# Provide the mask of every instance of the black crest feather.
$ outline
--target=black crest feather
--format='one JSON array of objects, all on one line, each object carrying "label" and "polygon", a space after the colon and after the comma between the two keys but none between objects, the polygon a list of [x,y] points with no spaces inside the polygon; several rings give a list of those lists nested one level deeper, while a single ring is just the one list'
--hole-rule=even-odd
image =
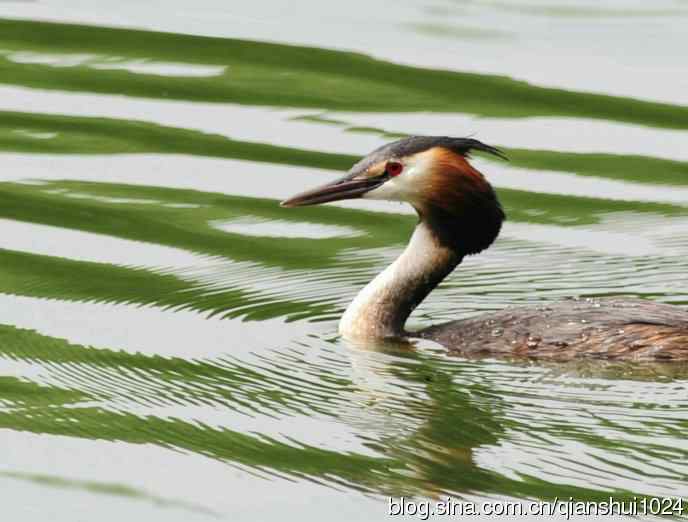
[{"label": "black crest feather", "polygon": [[353,166],[349,172],[354,173],[363,172],[374,164],[394,158],[400,158],[422,152],[435,147],[442,147],[467,157],[473,150],[485,152],[505,160],[509,160],[499,149],[472,138],[460,138],[444,136],[411,136],[385,145],[375,150]]}]

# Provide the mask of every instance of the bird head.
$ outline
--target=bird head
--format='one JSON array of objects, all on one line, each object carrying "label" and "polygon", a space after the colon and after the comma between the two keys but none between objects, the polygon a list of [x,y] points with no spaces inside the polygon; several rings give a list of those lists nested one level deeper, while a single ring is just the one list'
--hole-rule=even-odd
[{"label": "bird head", "polygon": [[415,208],[421,219],[431,225],[436,232],[439,240],[461,250],[465,254],[476,253],[488,247],[497,236],[505,216],[492,186],[466,159],[472,150],[483,151],[504,158],[500,150],[473,139],[463,138],[412,136],[386,145],[372,152],[353,166],[346,176],[320,187],[296,195],[282,202],[282,206],[289,207],[306,206],[347,199],[363,198],[407,202]]}]

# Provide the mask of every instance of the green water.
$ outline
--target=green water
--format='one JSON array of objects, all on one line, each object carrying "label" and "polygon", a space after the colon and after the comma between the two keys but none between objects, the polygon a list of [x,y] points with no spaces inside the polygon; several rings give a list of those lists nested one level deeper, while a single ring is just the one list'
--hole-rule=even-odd
[{"label": "green water", "polygon": [[[518,304],[544,302],[569,296],[631,295],[688,306],[688,99],[682,93],[687,81],[681,54],[659,52],[681,36],[688,12],[685,3],[666,1],[649,10],[636,2],[614,7],[527,2],[404,3],[391,15],[382,3],[360,3],[348,13],[305,2],[288,13],[275,4],[231,8],[206,0],[190,12],[180,3],[155,9],[123,1],[122,17],[56,4],[9,3],[0,5],[0,392],[0,481],[9,514],[14,520],[320,520],[385,520],[388,495],[435,499],[448,495],[465,500],[688,496],[688,368],[682,365],[552,365],[452,359],[439,347],[351,346],[337,337],[337,320],[354,294],[401,251],[416,220],[407,208],[362,202],[289,210],[278,207],[278,200],[335,177],[372,148],[407,133],[473,135],[506,151],[509,164],[478,155],[474,162],[496,186],[510,221],[490,251],[469,259],[412,315],[412,326],[421,326]],[[613,36],[614,44],[592,54],[585,49],[591,32]],[[656,35],[645,52],[634,53],[634,35]],[[537,72],[556,61],[550,81],[539,81]]]}]

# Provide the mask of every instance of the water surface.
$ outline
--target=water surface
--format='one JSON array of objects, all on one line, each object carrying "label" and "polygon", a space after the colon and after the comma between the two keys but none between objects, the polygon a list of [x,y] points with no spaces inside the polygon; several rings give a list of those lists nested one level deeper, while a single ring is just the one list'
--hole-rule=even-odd
[{"label": "water surface", "polygon": [[408,134],[474,135],[505,150],[509,164],[478,155],[474,161],[496,187],[510,219],[490,251],[468,259],[411,317],[414,327],[512,306],[570,297],[628,295],[688,306],[688,86],[683,68],[687,5],[680,1],[596,3],[458,1],[402,2],[391,12],[383,1],[323,6],[302,1],[292,9],[267,1],[239,7],[211,1],[141,5],[129,1],[96,8],[48,1],[0,3],[0,447],[0,482],[15,520],[65,520],[264,520],[293,514],[301,519],[366,520],[385,520],[388,495],[434,499],[447,495],[466,500],[688,496],[688,369],[681,365],[537,364],[449,357],[438,346],[352,346],[336,336],[337,319],[356,292],[401,251],[416,220],[405,206],[357,202],[314,208],[282,210],[277,200],[335,177],[375,146]]}]

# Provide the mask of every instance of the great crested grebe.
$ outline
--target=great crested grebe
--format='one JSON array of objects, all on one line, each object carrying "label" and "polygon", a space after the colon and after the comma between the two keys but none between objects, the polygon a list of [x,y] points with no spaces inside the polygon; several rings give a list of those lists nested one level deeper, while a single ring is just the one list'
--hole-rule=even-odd
[{"label": "great crested grebe", "polygon": [[499,234],[505,215],[492,186],[466,159],[472,149],[503,157],[499,150],[474,139],[417,136],[402,139],[379,148],[354,165],[346,176],[329,184],[297,195],[283,202],[284,207],[305,206],[346,199],[363,198],[408,202],[416,209],[419,221],[406,248],[396,261],[365,286],[345,311],[339,325],[340,334],[349,339],[427,338],[465,356],[496,355],[561,360],[585,357],[631,360],[688,360],[688,312],[679,307],[637,299],[574,299],[541,306],[518,307],[434,326],[417,332],[406,332],[403,327],[409,315],[438,284],[468,255],[475,254],[489,247]]}]

